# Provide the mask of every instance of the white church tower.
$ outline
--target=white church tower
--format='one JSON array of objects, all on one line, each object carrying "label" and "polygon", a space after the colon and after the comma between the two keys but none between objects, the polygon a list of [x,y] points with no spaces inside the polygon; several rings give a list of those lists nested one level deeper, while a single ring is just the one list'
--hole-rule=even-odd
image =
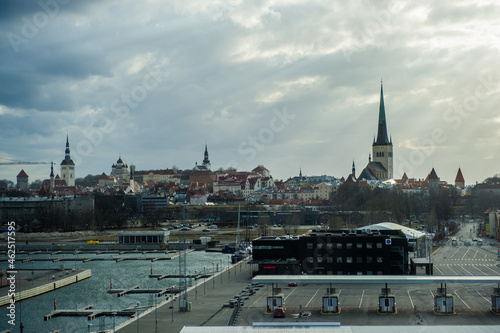
[{"label": "white church tower", "polygon": [[67,135],[67,139],[65,153],[65,158],[61,163],[61,178],[65,181],[67,186],[75,186],[75,164],[71,158],[70,156],[69,139]]}]

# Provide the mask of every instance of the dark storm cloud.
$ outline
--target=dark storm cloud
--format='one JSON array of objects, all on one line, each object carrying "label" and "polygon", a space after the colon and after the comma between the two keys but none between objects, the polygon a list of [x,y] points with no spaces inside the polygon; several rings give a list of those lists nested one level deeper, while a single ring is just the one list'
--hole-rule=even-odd
[{"label": "dark storm cloud", "polygon": [[42,9],[37,1],[23,0],[6,0],[0,2],[0,18],[2,22],[16,20],[23,16],[31,15],[38,11]]},{"label": "dark storm cloud", "polygon": [[[451,181],[459,163],[465,173],[475,167],[466,157],[488,155],[487,145],[495,145],[497,134],[486,137],[476,121],[484,122],[495,118],[499,91],[494,87],[469,111],[454,111],[453,105],[470,102],[482,77],[495,70],[499,44],[498,7],[492,2],[463,1],[458,5],[452,1],[439,2],[399,0],[385,1],[202,1],[44,1],[42,5],[35,1],[0,1],[0,126],[7,145],[0,153],[29,160],[29,149],[37,141],[36,150],[62,156],[67,131],[75,158],[79,157],[78,174],[107,172],[120,153],[140,168],[160,168],[175,165],[188,169],[201,160],[205,141],[208,145],[214,169],[235,162],[240,169],[251,169],[263,163],[277,179],[295,175],[300,166],[308,174],[347,175],[354,158],[358,170],[364,168],[376,128],[381,77],[384,81],[388,127],[400,165],[422,150],[434,129],[443,129],[447,140],[434,143],[434,150],[419,163],[410,165],[414,177],[424,177],[434,165],[442,178]],[[472,178],[479,179],[494,173],[493,163],[484,163]],[[292,116],[283,127],[272,127],[278,113],[285,111]],[[456,144],[465,135],[471,145],[459,144],[470,153],[457,153]],[[12,40],[13,34],[25,39]],[[259,148],[251,145],[255,137]],[[45,8],[52,3],[53,13]]]},{"label": "dark storm cloud", "polygon": [[75,12],[80,13],[84,11],[88,8],[97,4],[109,2],[105,0],[86,0],[84,1],[74,0],[4,0],[0,2],[0,18],[1,22],[18,20],[19,18],[26,17],[31,19],[33,15],[39,12],[43,12],[49,15],[55,15],[66,12]]},{"label": "dark storm cloud", "polygon": [[68,40],[65,34],[77,33],[75,27],[70,25],[63,28],[63,22],[68,12],[83,13],[86,6],[92,6],[93,2],[67,1],[5,1],[0,4],[0,11],[4,17],[0,26],[0,34],[2,38],[0,46],[3,61],[0,65],[0,102],[7,107],[41,110],[64,111],[75,110],[76,106],[74,92],[68,90],[71,80],[83,80],[92,75],[110,76],[110,64],[106,61],[103,49],[90,42],[86,42],[78,37]]}]

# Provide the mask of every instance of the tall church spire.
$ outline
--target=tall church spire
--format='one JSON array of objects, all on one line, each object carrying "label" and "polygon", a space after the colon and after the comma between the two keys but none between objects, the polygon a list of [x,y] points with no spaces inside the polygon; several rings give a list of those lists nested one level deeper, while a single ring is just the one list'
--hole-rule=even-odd
[{"label": "tall church spire", "polygon": [[381,81],[380,103],[379,107],[379,111],[378,132],[376,142],[373,144],[378,145],[386,145],[390,144],[387,133],[387,129],[385,113],[385,108],[383,94],[383,86]]},{"label": "tall church spire", "polygon": [[61,178],[65,180],[67,186],[75,186],[75,164],[73,160],[71,159],[70,155],[69,140],[69,136],[67,135],[66,147],[65,152],[65,157],[63,161],[61,163]]},{"label": "tall church spire", "polygon": [[68,159],[70,155],[69,140],[69,135],[67,135],[67,139],[65,153],[65,155]]},{"label": "tall church spire", "polygon": [[204,154],[203,165],[209,169],[210,169],[210,163],[208,151],[207,144],[206,142],[205,146],[205,150]]},{"label": "tall church spire", "polygon": [[53,167],[53,162],[51,162],[50,182],[49,183],[49,194],[53,194],[54,192],[55,185],[55,181]]},{"label": "tall church spire", "polygon": [[390,140],[387,133],[387,128],[383,90],[383,86],[381,81],[380,100],[379,111],[378,130],[377,137],[372,146],[372,155],[374,163],[378,163],[377,167],[373,166],[373,172],[378,179],[393,179],[393,148],[392,137]]},{"label": "tall church spire", "polygon": [[67,135],[66,147],[65,152],[65,158],[61,163],[61,165],[75,165],[73,161],[70,156],[69,140],[69,136]]}]

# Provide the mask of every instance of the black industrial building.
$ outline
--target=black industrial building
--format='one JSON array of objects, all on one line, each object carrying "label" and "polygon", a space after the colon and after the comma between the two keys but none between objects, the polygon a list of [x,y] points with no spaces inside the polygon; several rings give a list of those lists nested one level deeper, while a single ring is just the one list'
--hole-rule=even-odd
[{"label": "black industrial building", "polygon": [[406,237],[400,230],[386,230],[374,231],[369,233],[360,231],[339,230],[337,231],[315,231],[308,235],[297,237],[286,236],[282,237],[261,237],[253,241],[253,263],[259,266],[258,274],[276,275],[287,274],[314,274],[337,275],[409,275],[408,262],[408,243]]}]

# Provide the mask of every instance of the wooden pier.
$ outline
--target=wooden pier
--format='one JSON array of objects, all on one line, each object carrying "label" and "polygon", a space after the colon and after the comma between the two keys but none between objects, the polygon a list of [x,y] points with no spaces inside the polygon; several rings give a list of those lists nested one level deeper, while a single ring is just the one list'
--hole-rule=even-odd
[{"label": "wooden pier", "polygon": [[[112,261],[119,262],[129,260],[148,260],[154,262],[161,260],[172,260],[178,258],[180,255],[180,253],[174,250],[175,254],[163,257],[149,258],[145,256],[135,257],[79,257],[75,258],[67,257],[61,257],[39,258],[27,257],[19,260],[24,263],[34,261],[49,261],[53,262],[66,261],[80,261],[84,262],[95,261]],[[170,254],[174,252],[170,251],[162,252],[156,251],[146,251],[141,254],[154,253],[158,254],[161,253]],[[3,257],[5,258],[0,258],[0,262],[8,261],[8,257]],[[194,251],[194,249],[185,250],[185,255]],[[35,254],[39,254],[42,252],[39,251],[35,252],[31,252],[30,255]],[[108,253],[110,252],[102,252],[97,254]],[[132,252],[127,253],[139,253],[136,251]],[[61,251],[58,251],[60,255]]]},{"label": "wooden pier", "polygon": [[186,249],[188,250],[180,251],[176,251],[176,253],[174,255],[170,256],[168,260],[176,259],[177,258],[182,254],[187,254],[195,251],[195,249]]},{"label": "wooden pier", "polygon": [[[52,261],[53,263],[63,261],[80,261],[84,262],[97,261],[113,261],[118,262],[134,260],[145,260],[153,262],[164,260],[171,260],[175,259],[179,257],[179,255],[173,255],[175,256],[161,257],[152,258],[144,257],[93,257],[95,258],[89,257],[80,257],[76,258],[64,257],[41,258],[37,258],[27,257],[20,260],[24,263],[33,261],[42,262]],[[8,260],[6,256],[5,258],[0,258],[0,263]]]},{"label": "wooden pier", "polygon": [[221,248],[208,248],[204,251],[209,252],[222,252],[222,248],[223,250],[222,246]]},{"label": "wooden pier", "polygon": [[79,309],[73,310],[68,309],[60,310],[54,310],[49,314],[44,316],[44,320],[46,321],[50,320],[55,317],[62,316],[86,316],[88,320],[93,320],[98,317],[103,316],[134,316],[136,313],[135,307],[132,307],[121,310],[97,310],[93,309],[93,305],[91,304]]},{"label": "wooden pier", "polygon": [[[184,277],[182,275],[174,274],[164,274],[166,275],[160,274],[149,274],[149,278],[156,278],[159,280],[165,279],[168,278],[180,278]],[[196,280],[203,278],[206,278],[211,276],[213,274],[197,274],[195,275],[186,275],[187,278],[193,278]]]},{"label": "wooden pier", "polygon": [[[78,249],[76,250],[57,250],[49,252],[47,251],[34,251],[16,250],[16,254],[25,254],[29,255],[40,254],[49,254],[53,255],[58,254],[71,254],[75,255],[80,254],[97,254],[95,255],[104,254],[128,254],[132,253],[141,254],[169,254],[179,252],[174,250],[142,250],[144,251],[138,250],[92,250]],[[4,254],[6,255],[8,251],[2,250],[0,254]]]},{"label": "wooden pier", "polygon": [[108,293],[112,294],[116,293],[118,297],[121,297],[127,294],[143,294],[148,293],[157,294],[158,297],[167,294],[175,294],[183,291],[175,286],[165,289],[139,289],[139,285],[136,285],[132,287],[127,289],[110,289],[109,288]]}]

